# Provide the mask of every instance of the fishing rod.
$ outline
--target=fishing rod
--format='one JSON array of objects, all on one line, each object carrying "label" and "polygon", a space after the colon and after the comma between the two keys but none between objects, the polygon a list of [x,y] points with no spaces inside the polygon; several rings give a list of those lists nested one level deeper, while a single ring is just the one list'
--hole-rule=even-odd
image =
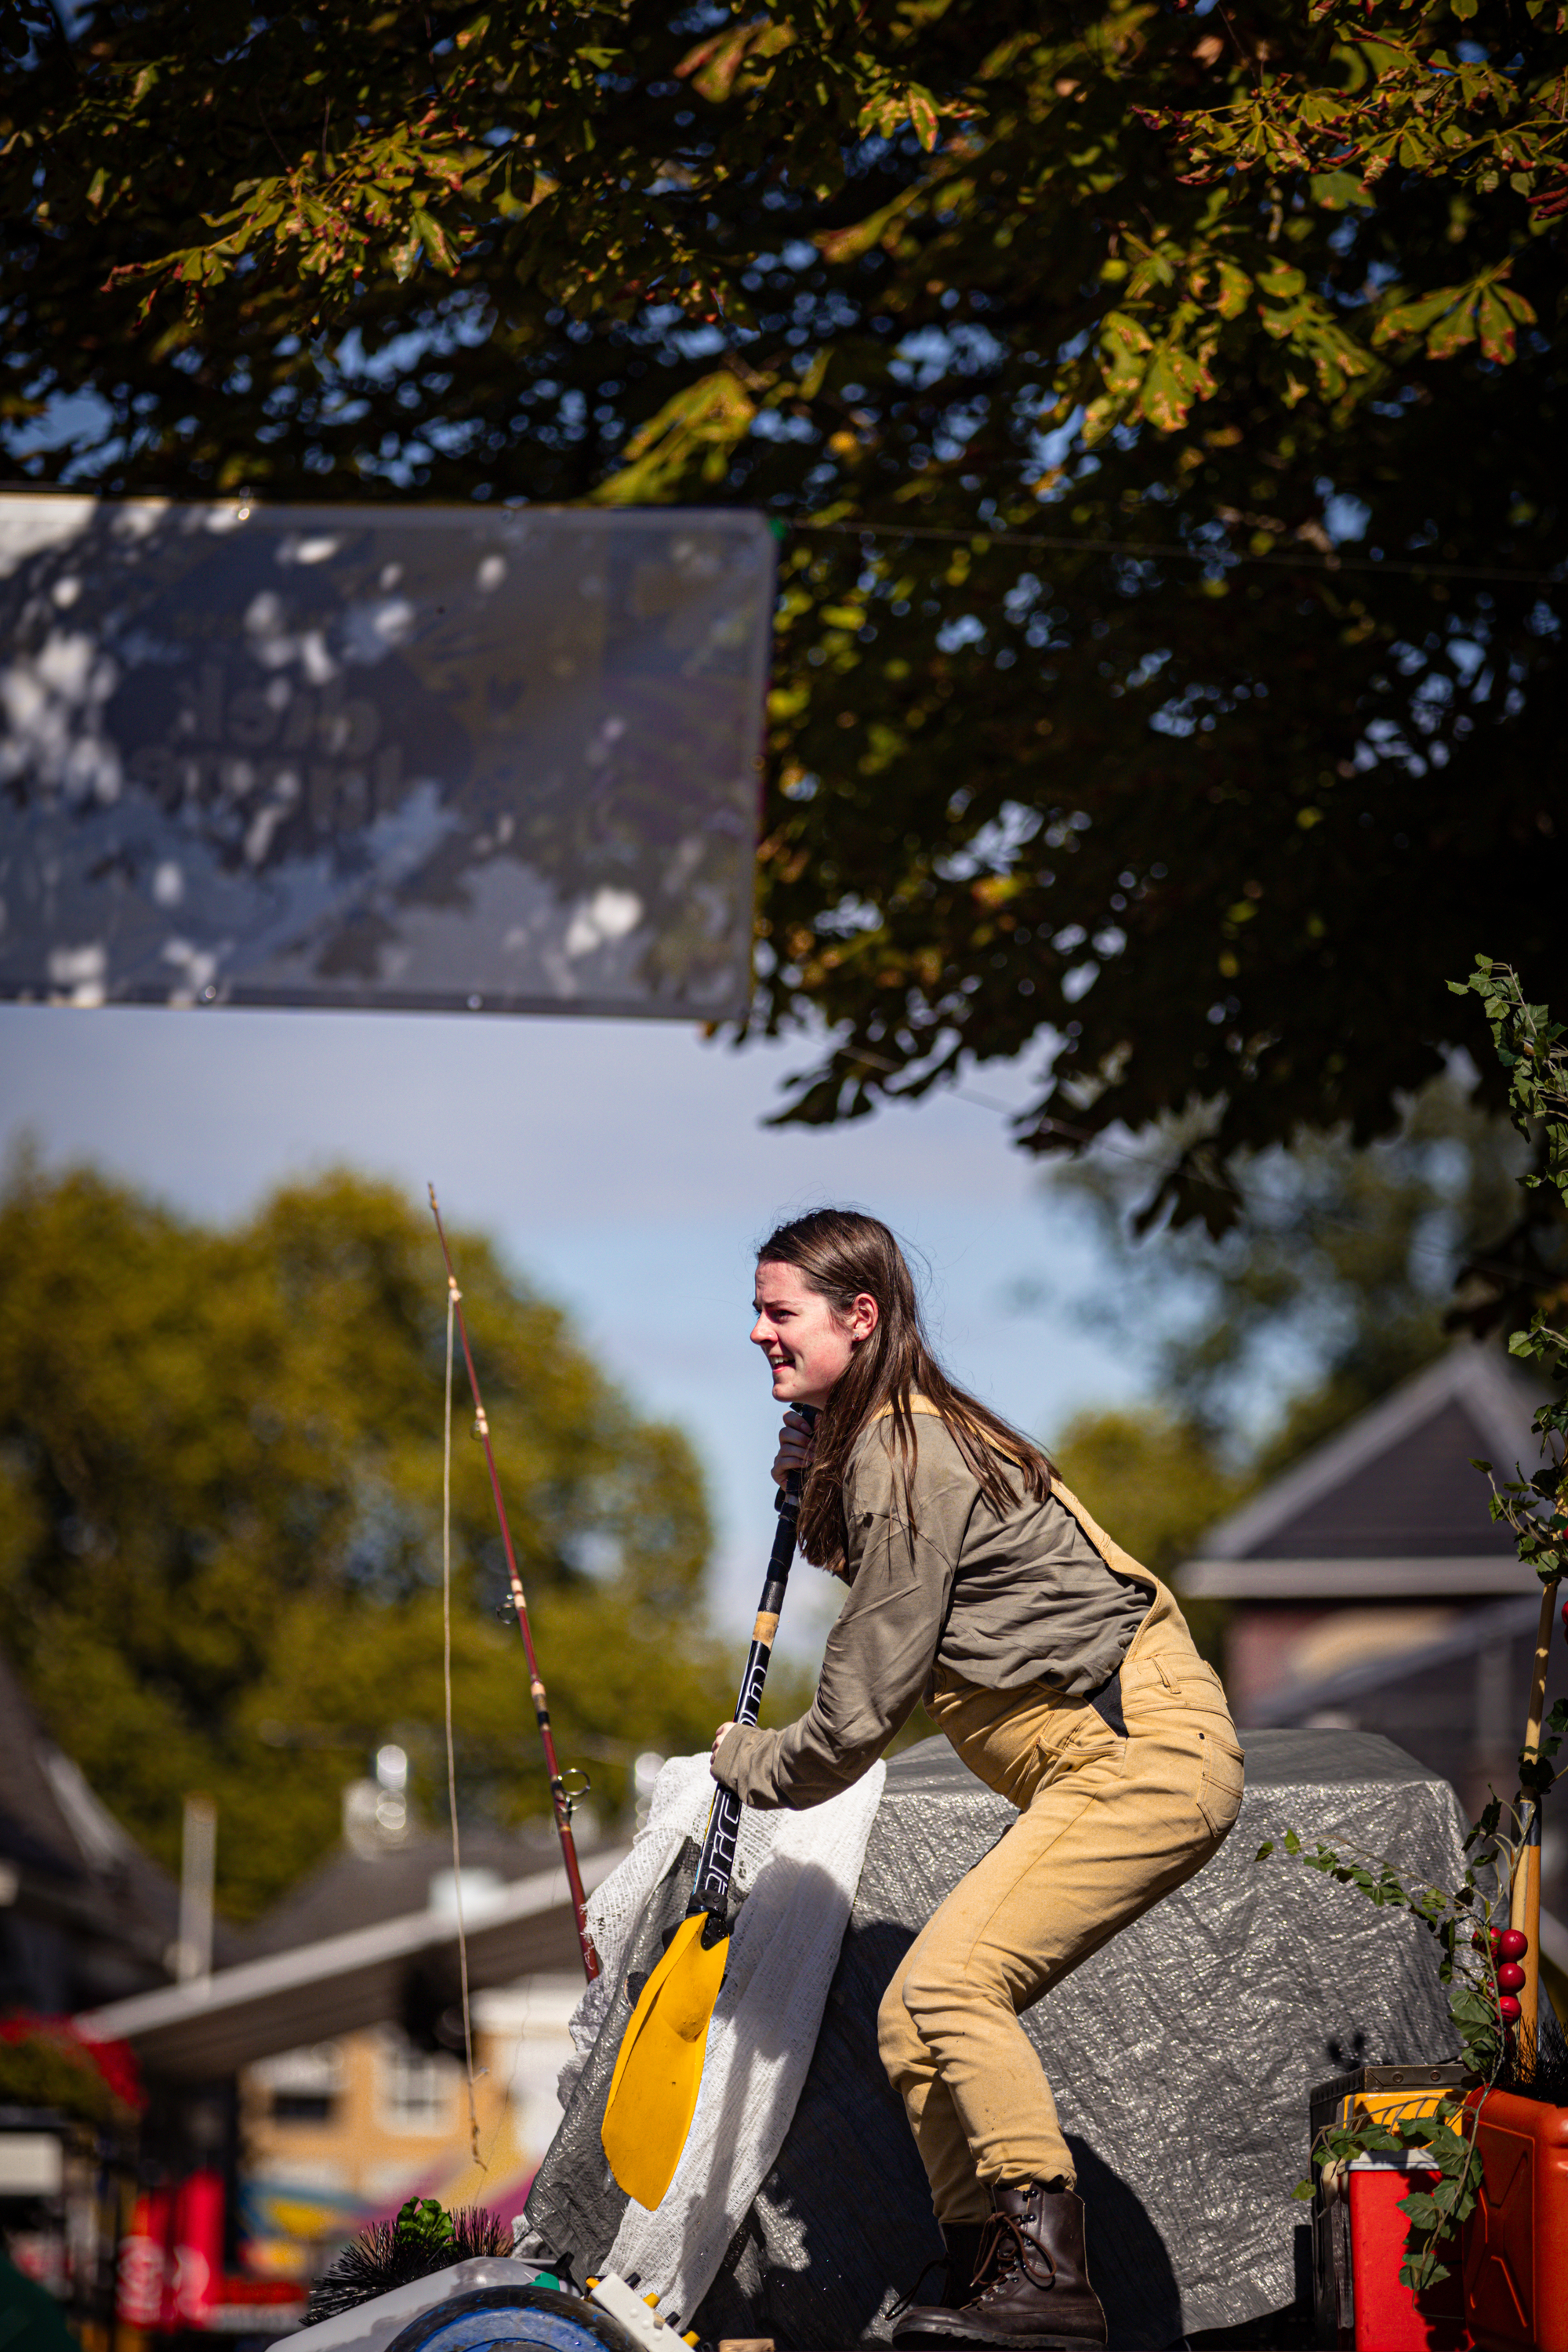
[{"label": "fishing rod", "polygon": [[[716,1790],[685,1916],[637,1997],[618,2053],[601,2124],[601,2144],[617,2184],[648,2211],[659,2207],[674,2175],[696,2110],[710,2019],[722,1985],[731,1927],[728,1903],[743,1809],[733,1790],[721,1782]],[[803,1475],[792,1470],[774,1501],[779,1518],[733,1719],[740,1726],[754,1727],[796,1544]],[[818,1409],[803,1404],[793,1408],[810,1426]]]},{"label": "fishing rod", "polygon": [[540,1671],[490,1438],[489,1430],[452,1263],[433,1183],[427,1189],[447,1271],[449,1294],[455,1311],[475,1409],[477,1429],[483,1444],[508,1572],[510,1602],[524,1645],[530,1675],[530,1688],[543,1750],[559,1841],[569,1887],[585,1977],[590,1985],[601,1975],[601,1965],[587,1920],[584,1892],[572,1825],[573,1796],[567,1790],[557,1761],[545,1688]]},{"label": "fishing rod", "polygon": [[[792,1472],[774,1499],[778,1521],[733,1719],[736,1725],[750,1727],[758,1723],[763,1692],[797,1540],[797,1523],[803,1478],[799,1472]],[[704,1916],[703,1941],[708,1948],[728,1933],[727,1906],[742,1812],[742,1801],[731,1788],[719,1784],[694,1878],[686,1916]],[[810,1427],[816,1420],[817,1407],[794,1407]]]}]

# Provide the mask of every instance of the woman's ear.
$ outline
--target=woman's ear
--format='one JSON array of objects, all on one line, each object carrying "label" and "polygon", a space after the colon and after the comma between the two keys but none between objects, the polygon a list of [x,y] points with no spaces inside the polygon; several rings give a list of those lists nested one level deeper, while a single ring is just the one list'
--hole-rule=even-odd
[{"label": "woman's ear", "polygon": [[853,1344],[859,1344],[873,1334],[879,1323],[879,1311],[877,1300],[868,1293],[857,1295],[853,1302],[848,1321],[848,1335]]}]

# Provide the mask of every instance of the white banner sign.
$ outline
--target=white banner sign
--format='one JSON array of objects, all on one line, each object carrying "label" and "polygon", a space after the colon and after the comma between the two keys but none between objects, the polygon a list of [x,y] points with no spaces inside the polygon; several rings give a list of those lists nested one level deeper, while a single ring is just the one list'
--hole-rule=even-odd
[{"label": "white banner sign", "polygon": [[773,541],[763,518],[741,511],[264,507],[0,495],[0,997],[88,1003],[120,1001],[570,1012],[711,1020],[742,1013],[749,997],[754,845],[773,577]]}]

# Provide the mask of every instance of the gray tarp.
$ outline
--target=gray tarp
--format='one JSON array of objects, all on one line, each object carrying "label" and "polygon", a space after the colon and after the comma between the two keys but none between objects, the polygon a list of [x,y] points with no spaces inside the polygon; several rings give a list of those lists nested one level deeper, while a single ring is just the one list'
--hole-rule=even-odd
[{"label": "gray tarp", "polygon": [[[1050,2074],[1089,2210],[1090,2268],[1109,2314],[1111,2347],[1163,2347],[1190,2330],[1235,2326],[1310,2294],[1305,2209],[1289,2196],[1307,2167],[1309,2088],[1347,2063],[1444,2059],[1457,2049],[1437,1976],[1437,1946],[1423,1929],[1280,1854],[1258,1863],[1258,1845],[1291,1828],[1392,1858],[1407,1878],[1457,1883],[1464,1827],[1452,1788],[1381,1737],[1289,1729],[1249,1735],[1247,1798],[1231,1839],[1199,1875],[1118,1937],[1026,2013],[1026,2023]],[[784,2149],[692,2325],[709,2337],[771,2335],[790,2347],[843,2347],[890,2333],[889,2301],[940,2248],[923,2175],[876,2053],[875,2009],[902,1951],[953,1884],[1006,1831],[1014,1811],[968,1773],[942,1740],[927,1740],[892,1760],[813,2063]],[[527,2203],[532,2242],[570,2261],[579,2279],[603,2261],[626,2203],[605,2168],[597,2133],[626,2007],[619,2006],[589,2060]],[[686,1903],[692,1853],[662,1885],[639,1927],[629,1973],[646,1970]]]},{"label": "gray tarp", "polygon": [[0,495],[0,996],[73,1002],[237,1003],[595,1013],[714,1020],[743,1013],[749,999],[758,769],[773,600],[773,541],[763,518],[750,512],[263,506]]}]

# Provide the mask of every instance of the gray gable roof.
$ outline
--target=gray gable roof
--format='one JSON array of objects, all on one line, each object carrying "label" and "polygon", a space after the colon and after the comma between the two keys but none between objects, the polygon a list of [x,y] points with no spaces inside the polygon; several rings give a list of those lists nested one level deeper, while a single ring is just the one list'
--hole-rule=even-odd
[{"label": "gray gable roof", "polygon": [[[48,2007],[128,1991],[167,1976],[166,1951],[177,1931],[179,1895],[174,1881],[138,1846],[97,1797],[74,1762],[47,1737],[16,1671],[0,1653],[0,1862],[10,1891],[0,1918],[0,2004],[9,1998]],[[219,1929],[219,1950],[227,1950],[229,1931]],[[25,1990],[36,1977],[42,1990]]]},{"label": "gray gable roof", "polygon": [[26,1864],[59,1879],[81,1879],[86,1859],[45,1762],[50,1752],[26,1694],[8,1660],[0,1654],[0,1855]]},{"label": "gray gable roof", "polygon": [[1469,1465],[1477,1455],[1492,1460],[1500,1476],[1537,1459],[1537,1443],[1530,1428],[1535,1395],[1496,1349],[1463,1341],[1387,1396],[1208,1532],[1180,1579],[1184,1591],[1203,1596],[1345,1598],[1423,1591],[1450,1594],[1529,1591],[1535,1579],[1517,1562],[1510,1532],[1489,1517],[1487,1481]]}]

